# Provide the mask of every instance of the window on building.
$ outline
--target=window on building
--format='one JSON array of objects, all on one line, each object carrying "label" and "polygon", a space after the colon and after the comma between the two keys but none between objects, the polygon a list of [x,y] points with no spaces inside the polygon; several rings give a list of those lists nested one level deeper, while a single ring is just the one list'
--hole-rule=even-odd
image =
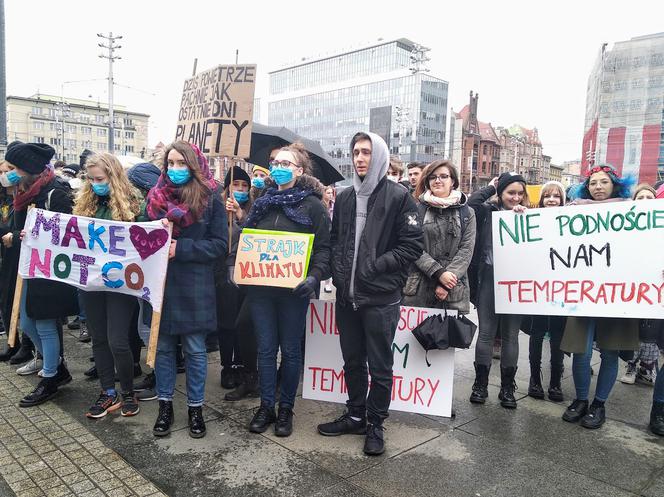
[{"label": "window on building", "polygon": [[44,123],[40,121],[34,121],[33,124],[33,129],[37,130],[41,130],[44,129]]},{"label": "window on building", "polygon": [[61,142],[61,139],[59,138],[50,138],[50,145],[60,146]]},{"label": "window on building", "polygon": [[133,127],[133,119],[129,118],[124,118],[124,126],[127,127]]},{"label": "window on building", "polygon": [[72,134],[76,133],[77,129],[75,125],[67,125],[67,132]]},{"label": "window on building", "polygon": [[88,126],[81,126],[81,133],[84,135],[91,135],[92,133],[92,128]]},{"label": "window on building", "polygon": [[42,113],[42,109],[39,107],[33,106],[31,110],[31,113],[34,115],[41,115]]},{"label": "window on building", "polygon": [[100,137],[106,137],[107,135],[107,129],[105,128],[97,128],[97,136]]},{"label": "window on building", "polygon": [[95,122],[98,124],[104,124],[106,120],[106,116],[104,115],[96,115],[95,118]]},{"label": "window on building", "polygon": [[117,138],[121,138],[121,130],[115,130],[115,137]]},{"label": "window on building", "polygon": [[125,138],[129,139],[133,139],[134,137],[134,132],[132,131],[125,131]]},{"label": "window on building", "polygon": [[76,148],[77,144],[76,140],[71,139],[67,139],[66,141],[65,139],[65,144],[68,149],[72,149]]},{"label": "window on building", "polygon": [[52,131],[58,131],[59,129],[59,123],[56,123],[53,122],[49,123],[49,130]]},{"label": "window on building", "polygon": [[45,143],[45,138],[40,136],[34,136],[32,140],[33,142],[38,143]]},{"label": "window on building", "polygon": [[97,148],[100,150],[105,150],[107,146],[107,144],[102,142],[97,142]]}]

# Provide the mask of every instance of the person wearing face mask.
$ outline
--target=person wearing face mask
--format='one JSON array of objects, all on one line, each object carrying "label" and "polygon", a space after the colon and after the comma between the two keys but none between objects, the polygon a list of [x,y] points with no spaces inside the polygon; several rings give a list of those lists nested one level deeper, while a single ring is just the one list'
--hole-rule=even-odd
[{"label": "person wearing face mask", "polygon": [[[87,325],[92,338],[92,349],[97,372],[101,386],[101,392],[96,400],[85,413],[87,417],[93,419],[103,418],[107,413],[120,409],[121,415],[126,417],[138,414],[139,406],[133,389],[134,359],[130,345],[130,330],[131,322],[137,302],[135,297],[115,292],[94,291],[81,293],[87,316]],[[88,180],[81,189],[77,197],[73,212],[77,215],[99,219],[132,222],[137,220],[141,212],[142,198],[139,191],[131,184],[117,158],[107,152],[88,156],[86,163]],[[115,388],[115,371],[120,383],[120,393]]]},{"label": "person wearing face mask", "polygon": [[494,212],[512,210],[516,213],[522,213],[530,203],[526,189],[526,180],[519,174],[512,172],[506,172],[491,181],[489,185],[473,193],[468,204],[475,210],[477,225],[477,237],[473,259],[476,270],[471,272],[472,284],[477,290],[471,292],[471,297],[475,295],[479,324],[478,337],[475,352],[475,378],[469,402],[483,404],[488,396],[488,378],[491,365],[493,345],[497,331],[500,327],[502,342],[500,362],[501,372],[501,385],[499,396],[501,406],[512,409],[518,407],[514,395],[516,387],[515,380],[518,356],[518,337],[521,319],[519,315],[495,314],[492,232],[492,216]]},{"label": "person wearing face mask", "polygon": [[[530,335],[529,344],[530,379],[528,390],[528,396],[538,399],[544,399],[545,395],[542,384],[541,362],[544,337],[548,332],[550,339],[550,361],[551,367],[549,388],[547,393],[550,400],[557,402],[563,401],[563,395],[561,387],[561,380],[564,369],[564,353],[559,348],[566,322],[566,316],[525,315],[521,323],[521,330]],[[559,181],[549,181],[542,186],[539,203],[540,208],[560,207],[565,205],[566,201],[565,189]]]},{"label": "person wearing face mask", "polygon": [[176,353],[178,338],[182,342],[185,358],[187,398],[190,436],[197,439],[206,435],[206,428],[202,411],[207,370],[206,336],[217,331],[216,297],[214,267],[227,251],[228,231],[226,213],[217,184],[211,174],[207,160],[196,146],[180,140],[169,145],[166,150],[160,178],[148,194],[146,212],[148,218],[168,220],[173,226],[155,366],[159,411],[153,430],[154,436],[161,437],[169,434],[174,420],[173,401],[176,378]]},{"label": "person wearing face mask", "polygon": [[[39,279],[28,279],[24,282],[20,305],[20,317],[21,329],[28,335],[43,358],[42,379],[34,390],[20,401],[19,407],[31,407],[41,404],[55,395],[59,387],[71,381],[71,376],[61,355],[62,345],[60,320],[71,310],[77,310],[77,294],[74,287],[55,281]],[[49,145],[37,143],[18,143],[8,148],[5,158],[10,170],[7,176],[16,187],[14,196],[11,245],[19,245],[30,205],[55,212],[71,213],[72,207],[71,189],[66,182],[56,177],[48,165],[55,152]],[[14,179],[19,176],[18,182]]]},{"label": "person wearing face mask", "polygon": [[391,155],[390,157],[388,170],[386,174],[388,180],[399,183],[403,174],[403,162],[395,155]]},{"label": "person wearing face mask", "polygon": [[270,171],[266,168],[259,165],[254,165],[252,170],[252,174],[250,195],[253,200],[258,197],[265,187],[265,180],[269,177]]},{"label": "person wearing face mask", "polygon": [[[579,422],[582,427],[590,429],[600,428],[606,420],[605,403],[609,396],[618,375],[620,351],[633,351],[639,348],[639,319],[604,318],[594,317],[568,317],[561,344],[561,350],[573,354],[572,368],[576,397],[563,414],[562,419],[567,422],[574,423]],[[585,181],[570,190],[571,205],[599,204],[613,202],[631,200],[631,189],[635,180],[630,176],[622,177],[611,165],[596,165],[588,171]],[[591,362],[594,342],[599,347],[601,360],[593,403],[588,402],[591,379]]]},{"label": "person wearing face mask", "polygon": [[[311,161],[303,146],[297,142],[281,149],[271,162],[270,177],[276,186],[267,187],[263,195],[256,199],[246,220],[245,227],[267,230],[301,233],[314,233],[314,238],[307,278],[293,289],[270,287],[248,287],[248,298],[258,345],[258,364],[261,404],[250,423],[249,430],[256,433],[262,433],[274,422],[275,435],[285,437],[292,433],[293,408],[301,370],[301,346],[309,300],[319,286],[320,282],[328,276],[330,249],[329,220],[322,201],[323,187],[318,180],[311,176]],[[278,416],[275,412],[277,379],[277,351],[281,349],[281,378]]]}]

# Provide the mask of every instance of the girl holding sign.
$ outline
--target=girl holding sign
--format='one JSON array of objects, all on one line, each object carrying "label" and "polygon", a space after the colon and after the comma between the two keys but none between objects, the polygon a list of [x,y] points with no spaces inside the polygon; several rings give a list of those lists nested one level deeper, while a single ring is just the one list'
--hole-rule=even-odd
[{"label": "girl holding sign", "polygon": [[196,146],[183,141],[176,141],[167,147],[161,175],[157,184],[148,194],[146,213],[151,220],[165,219],[173,223],[172,236],[155,365],[159,413],[152,432],[156,437],[169,435],[174,418],[173,400],[176,377],[176,351],[178,338],[182,343],[185,356],[187,397],[190,437],[197,438],[205,437],[206,429],[202,412],[207,371],[206,335],[217,331],[217,322],[214,265],[227,251],[227,226],[225,209],[217,185],[210,172],[207,160]]},{"label": "girl holding sign", "polygon": [[[104,417],[108,413],[121,408],[121,416],[133,416],[139,413],[139,406],[133,389],[134,359],[130,345],[130,327],[137,301],[134,296],[110,291],[81,292],[86,311],[88,328],[91,335],[94,360],[101,386],[101,394],[85,414],[89,418],[96,419]],[[100,219],[130,222],[136,221],[140,213],[142,199],[138,190],[132,186],[119,161],[109,153],[89,156],[87,160],[87,180],[79,192],[73,214]],[[118,375],[121,389],[118,393],[115,388],[115,371]]]},{"label": "girl holding sign", "polygon": [[[276,436],[289,436],[292,432],[293,407],[301,369],[301,348],[309,299],[329,272],[330,242],[330,224],[326,209],[322,202],[323,188],[319,181],[310,176],[311,162],[302,145],[297,143],[281,149],[271,164],[270,178],[278,186],[266,185],[265,193],[255,201],[245,224],[246,227],[267,230],[304,233],[314,233],[314,238],[308,277],[293,289],[268,287],[249,287],[248,297],[258,344],[258,365],[261,396],[261,405],[250,422],[249,431],[262,434],[276,420],[275,431]],[[281,384],[278,416],[274,411],[277,380],[276,358],[281,348]]]},{"label": "girl holding sign", "polygon": [[521,316],[495,313],[493,260],[492,231],[492,213],[502,210],[512,210],[522,213],[529,204],[525,178],[516,173],[506,172],[493,179],[489,185],[472,194],[468,204],[475,210],[477,225],[477,237],[474,258],[478,258],[476,279],[474,283],[478,289],[477,300],[479,327],[475,358],[476,376],[469,402],[484,404],[488,394],[488,378],[491,364],[494,339],[499,327],[502,337],[501,366],[501,387],[499,395],[501,406],[508,408],[516,408],[517,404],[514,396],[518,354],[518,335],[520,330]]}]

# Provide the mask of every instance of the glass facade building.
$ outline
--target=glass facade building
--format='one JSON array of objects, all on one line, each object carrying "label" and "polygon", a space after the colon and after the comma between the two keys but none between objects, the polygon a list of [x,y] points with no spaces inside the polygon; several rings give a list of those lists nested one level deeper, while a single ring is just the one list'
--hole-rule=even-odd
[{"label": "glass facade building", "polygon": [[349,176],[352,170],[349,146],[351,138],[356,132],[370,130],[370,117],[375,109],[374,117],[385,122],[371,122],[385,132],[378,133],[388,138],[391,153],[399,155],[404,162],[429,162],[444,157],[444,149],[447,109],[448,82],[411,68],[417,53],[418,45],[406,39],[399,39],[325,58],[308,61],[270,73],[270,94],[268,98],[268,125],[285,126],[306,137],[320,142],[323,148],[338,160],[345,175]]}]

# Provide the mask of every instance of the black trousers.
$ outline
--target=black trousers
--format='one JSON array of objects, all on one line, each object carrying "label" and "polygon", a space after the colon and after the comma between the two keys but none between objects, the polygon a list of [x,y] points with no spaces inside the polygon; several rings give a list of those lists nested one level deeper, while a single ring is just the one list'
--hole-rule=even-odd
[{"label": "black trousers", "polygon": [[529,348],[529,358],[531,370],[540,368],[541,364],[543,343],[545,334],[548,330],[550,336],[551,362],[551,370],[558,373],[562,372],[564,355],[560,348],[566,321],[566,317],[562,316],[541,316],[534,320],[532,330],[530,331]]},{"label": "black trousers", "polygon": [[88,328],[91,334],[93,354],[102,389],[107,390],[115,387],[115,371],[117,371],[121,386],[122,392],[133,392],[133,372],[134,358],[130,344],[130,325],[134,315],[134,307],[137,302],[134,296],[112,292],[96,291],[94,292],[85,292],[83,296],[86,308]]},{"label": "black trousers", "polygon": [[[380,424],[388,417],[393,381],[393,358],[392,347],[400,312],[400,304],[365,307],[355,310],[349,305],[344,306],[336,302],[336,322],[339,330],[340,342],[344,363],[344,375],[349,397],[346,405],[351,416],[364,418],[366,414],[370,423]],[[369,389],[367,372],[371,374],[371,385]]]}]

